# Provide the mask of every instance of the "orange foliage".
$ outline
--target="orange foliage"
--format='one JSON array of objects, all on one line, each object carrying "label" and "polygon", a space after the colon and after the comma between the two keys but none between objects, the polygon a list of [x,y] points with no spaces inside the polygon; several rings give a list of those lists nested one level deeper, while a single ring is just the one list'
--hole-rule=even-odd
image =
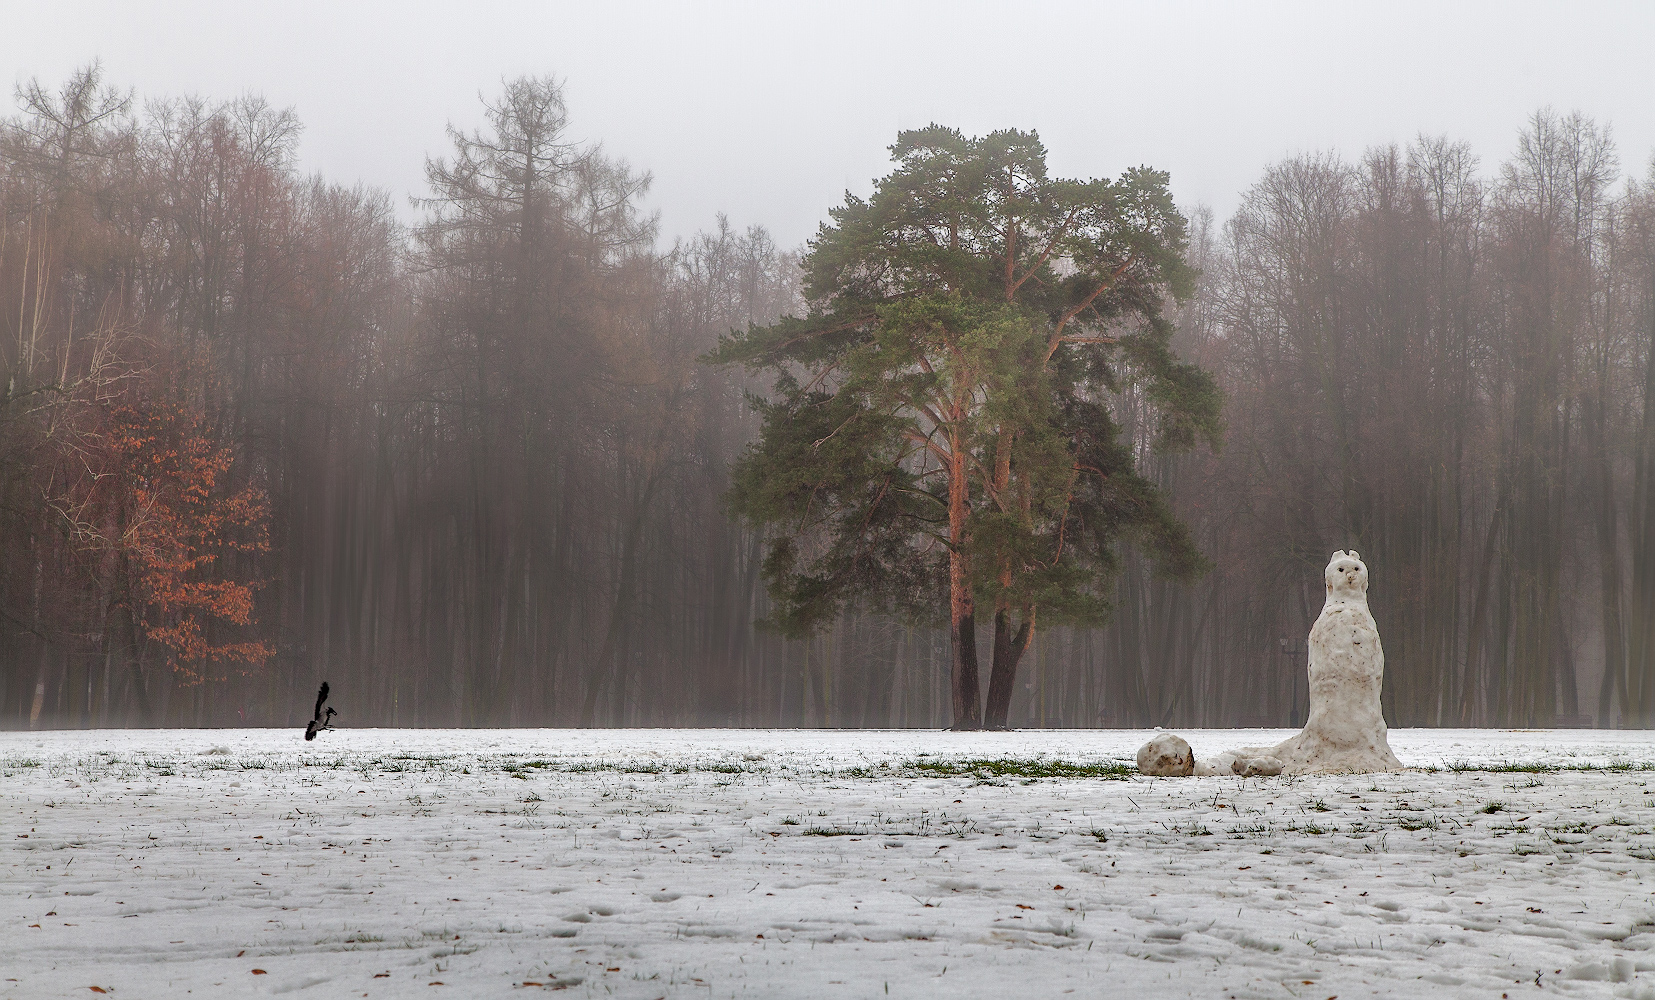
[{"label": "orange foliage", "polygon": [[141,405],[122,405],[110,412],[106,439],[112,453],[121,526],[115,547],[126,561],[131,609],[143,634],[166,648],[169,664],[187,685],[222,678],[209,664],[257,666],[274,654],[264,641],[212,642],[214,622],[243,627],[253,623],[254,593],[260,582],[225,579],[225,555],[233,552],[257,554],[269,551],[267,496],[252,485],[225,496],[219,482],[233,462],[229,448],[215,447],[203,432],[201,414],[181,405],[147,400]]}]

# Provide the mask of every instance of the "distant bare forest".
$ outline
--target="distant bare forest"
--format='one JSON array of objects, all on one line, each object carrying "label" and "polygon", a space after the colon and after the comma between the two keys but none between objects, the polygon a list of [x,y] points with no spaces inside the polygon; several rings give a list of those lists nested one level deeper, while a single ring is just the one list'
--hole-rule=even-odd
[{"label": "distant bare forest", "polygon": [[[699,236],[665,245],[644,208],[650,174],[570,138],[569,112],[552,80],[516,79],[486,101],[486,124],[427,160],[428,190],[406,226],[388,195],[298,172],[299,119],[257,98],[145,100],[106,84],[94,67],[59,86],[25,85],[0,141],[0,727],[303,724],[324,678],[344,726],[947,726],[949,623],[850,611],[808,642],[763,630],[762,536],[727,514],[728,468],[759,428],[745,395],[768,386],[702,360],[723,334],[805,310],[797,251],[715,219]],[[1649,726],[1655,715],[1655,187],[1624,175],[1607,125],[1543,110],[1514,128],[1514,150],[1492,170],[1449,137],[1371,149],[1357,161],[1307,154],[1268,167],[1227,222],[1195,208],[1187,259],[1201,270],[1195,294],[1172,308],[1178,353],[1213,373],[1224,392],[1224,448],[1171,456],[1155,449],[1154,402],[1128,389],[1110,400],[1141,473],[1165,490],[1214,568],[1189,585],[1156,575],[1144,555],[1123,544],[1108,627],[1035,632],[1010,706],[1012,726],[1286,725],[1304,722],[1304,638],[1321,605],[1321,569],[1335,547],[1361,551],[1387,653],[1386,714],[1392,725]]]}]

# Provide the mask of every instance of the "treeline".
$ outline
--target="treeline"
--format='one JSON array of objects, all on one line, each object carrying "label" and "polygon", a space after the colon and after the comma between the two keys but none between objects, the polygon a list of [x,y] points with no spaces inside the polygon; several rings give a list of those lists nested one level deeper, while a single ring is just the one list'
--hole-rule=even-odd
[{"label": "treeline", "polygon": [[1301,156],[1270,167],[1222,229],[1209,225],[1194,249],[1207,284],[1183,319],[1184,350],[1217,373],[1228,394],[1229,440],[1223,454],[1162,463],[1160,471],[1218,568],[1189,592],[1162,593],[1142,577],[1122,582],[1118,651],[1145,685],[1124,717],[1195,724],[1304,719],[1303,636],[1321,606],[1320,570],[1332,548],[1357,547],[1371,568],[1373,603],[1386,648],[1385,713],[1393,725],[1648,726],[1655,711],[1655,331],[1655,187],[1622,179],[1610,131],[1584,116],[1533,115],[1510,157],[1488,178],[1466,145],[1439,138],[1372,150],[1354,164],[1332,156]]},{"label": "treeline", "polygon": [[[947,622],[904,622],[852,611],[812,641],[791,642],[754,627],[770,610],[760,578],[762,537],[726,515],[727,468],[758,429],[744,394],[768,388],[699,361],[723,334],[802,310],[798,258],[763,232],[724,225],[666,247],[642,206],[650,175],[570,137],[568,113],[552,80],[516,79],[486,103],[486,124],[427,162],[429,189],[406,226],[386,194],[301,175],[294,164],[301,123],[257,98],[147,100],[106,86],[94,67],[55,89],[28,85],[0,141],[0,726],[303,724],[319,681],[330,680],[343,725],[948,725]],[[1646,186],[1622,182],[1607,131],[1579,117],[1537,116],[1492,179],[1462,145],[1436,140],[1372,152],[1358,163],[1308,156],[1272,167],[1225,226],[1197,212],[1189,257],[1203,272],[1197,293],[1177,310],[1179,352],[1213,372],[1226,392],[1224,449],[1169,458],[1154,451],[1147,402],[1126,392],[1114,408],[1143,473],[1167,490],[1216,568],[1193,586],[1160,578],[1127,546],[1108,628],[1036,632],[1011,706],[1012,725],[1287,724],[1303,712],[1303,637],[1320,606],[1320,572],[1330,550],[1354,546],[1367,559],[1388,656],[1387,715],[1396,725],[1551,724],[1558,715],[1645,726],[1655,706],[1655,499],[1650,493],[1655,200]]]},{"label": "treeline", "polygon": [[797,264],[761,230],[716,229],[662,251],[641,204],[650,176],[570,138],[561,92],[551,80],[515,80],[487,105],[487,125],[427,164],[431,192],[406,230],[386,195],[300,175],[293,165],[300,122],[259,99],[147,101],[104,85],[93,68],[54,91],[31,84],[0,135],[0,314],[5,327],[0,428],[0,717],[6,725],[293,724],[324,677],[350,725],[657,724],[687,720],[738,721],[739,691],[755,686],[753,541],[721,515],[724,466],[748,436],[743,387],[697,361],[722,332],[795,308]]}]

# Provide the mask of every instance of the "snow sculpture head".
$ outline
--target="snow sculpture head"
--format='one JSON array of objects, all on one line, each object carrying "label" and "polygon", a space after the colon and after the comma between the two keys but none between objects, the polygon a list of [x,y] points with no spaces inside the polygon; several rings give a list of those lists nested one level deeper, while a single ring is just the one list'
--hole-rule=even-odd
[{"label": "snow sculpture head", "polygon": [[1333,553],[1324,574],[1330,598],[1365,601],[1368,585],[1368,570],[1355,550],[1341,551]]}]

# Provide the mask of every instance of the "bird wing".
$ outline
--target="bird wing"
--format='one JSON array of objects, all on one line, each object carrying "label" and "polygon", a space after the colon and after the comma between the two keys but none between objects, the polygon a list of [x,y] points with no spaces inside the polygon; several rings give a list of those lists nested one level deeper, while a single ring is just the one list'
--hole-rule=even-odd
[{"label": "bird wing", "polygon": [[328,696],[329,691],[329,687],[328,683],[324,681],[321,685],[318,695],[313,715],[314,719],[319,720],[322,716],[323,706]]}]

